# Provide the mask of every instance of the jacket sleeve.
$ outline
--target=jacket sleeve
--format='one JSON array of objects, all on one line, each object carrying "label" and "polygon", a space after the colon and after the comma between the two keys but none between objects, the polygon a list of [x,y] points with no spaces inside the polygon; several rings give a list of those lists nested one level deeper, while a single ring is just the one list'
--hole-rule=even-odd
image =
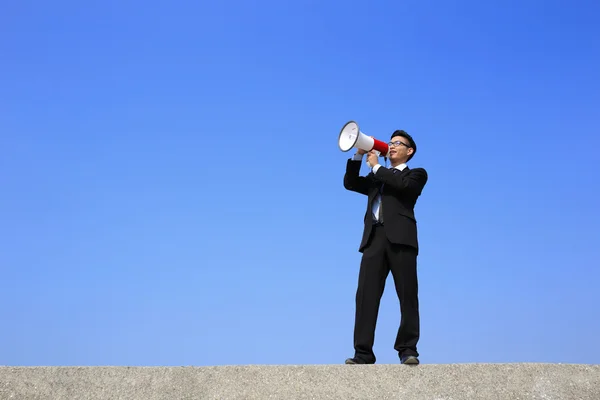
[{"label": "jacket sleeve", "polygon": [[384,183],[388,188],[392,188],[399,193],[405,194],[416,197],[420,195],[424,187],[428,180],[428,175],[425,169],[421,168],[415,168],[410,170],[408,174],[395,174],[389,169],[381,166],[374,175],[375,179]]},{"label": "jacket sleeve", "polygon": [[361,165],[361,161],[358,161],[350,159],[347,162],[346,170],[343,181],[344,187],[345,189],[365,195],[368,195],[369,189],[371,185],[371,180],[368,178],[359,176],[360,169]]}]

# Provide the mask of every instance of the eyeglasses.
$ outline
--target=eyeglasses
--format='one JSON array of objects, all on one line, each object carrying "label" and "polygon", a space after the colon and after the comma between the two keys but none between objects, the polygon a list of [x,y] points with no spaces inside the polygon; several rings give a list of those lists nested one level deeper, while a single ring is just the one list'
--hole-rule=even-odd
[{"label": "eyeglasses", "polygon": [[400,141],[393,141],[395,142],[390,142],[387,144],[391,147],[394,146],[396,147],[402,145],[408,147],[406,148],[410,148],[410,145],[408,145]]}]

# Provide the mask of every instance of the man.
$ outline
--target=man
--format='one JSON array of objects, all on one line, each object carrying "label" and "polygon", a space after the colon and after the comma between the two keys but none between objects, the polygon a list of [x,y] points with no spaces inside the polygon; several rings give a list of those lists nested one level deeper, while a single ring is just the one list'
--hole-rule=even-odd
[{"label": "man", "polygon": [[396,130],[390,138],[388,155],[391,169],[380,165],[376,153],[372,151],[368,153],[367,162],[372,171],[365,177],[358,176],[365,151],[359,149],[352,159],[348,160],[344,177],[344,188],[368,196],[366,213],[364,219],[364,232],[358,251],[362,253],[356,296],[356,305],[354,335],[354,357],[346,359],[346,364],[375,364],[376,357],[373,351],[374,335],[381,297],[383,293],[386,279],[391,270],[400,304],[401,318],[394,346],[402,364],[419,364],[417,345],[420,333],[417,270],[418,241],[414,207],[428,179],[427,171],[422,168],[410,169],[406,164],[416,153],[417,147],[412,137],[403,130]]}]

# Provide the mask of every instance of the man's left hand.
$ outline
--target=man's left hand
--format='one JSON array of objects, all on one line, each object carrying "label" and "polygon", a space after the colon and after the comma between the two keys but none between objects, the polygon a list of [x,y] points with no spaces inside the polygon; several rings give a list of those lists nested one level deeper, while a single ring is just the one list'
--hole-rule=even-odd
[{"label": "man's left hand", "polygon": [[379,163],[378,157],[375,151],[373,150],[369,152],[367,158],[367,162],[370,168],[372,168]]}]

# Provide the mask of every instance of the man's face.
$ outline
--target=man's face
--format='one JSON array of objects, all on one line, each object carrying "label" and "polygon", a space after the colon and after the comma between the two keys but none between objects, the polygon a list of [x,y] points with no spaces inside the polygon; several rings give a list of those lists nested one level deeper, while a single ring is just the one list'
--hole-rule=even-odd
[{"label": "man's face", "polygon": [[413,149],[411,148],[409,143],[407,139],[401,136],[394,136],[388,144],[390,149],[388,153],[388,157],[391,162],[406,162],[409,156],[413,153]]}]

